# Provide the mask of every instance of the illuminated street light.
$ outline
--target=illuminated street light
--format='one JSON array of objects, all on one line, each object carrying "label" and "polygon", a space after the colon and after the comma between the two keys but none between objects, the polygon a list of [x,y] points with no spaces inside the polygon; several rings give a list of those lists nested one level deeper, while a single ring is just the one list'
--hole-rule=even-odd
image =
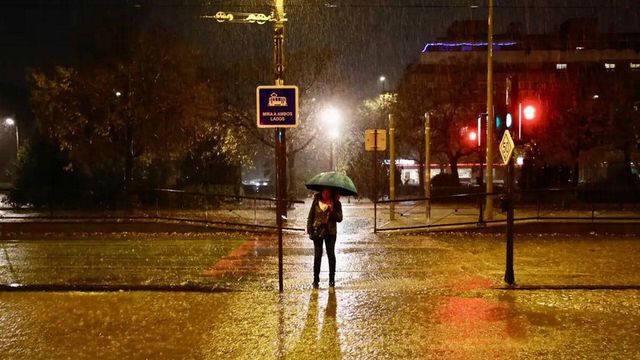
[{"label": "illuminated street light", "polygon": [[336,126],[339,122],[341,119],[341,114],[339,110],[334,107],[328,107],[322,111],[321,118],[324,123],[328,126]]},{"label": "illuminated street light", "polygon": [[119,91],[115,91],[116,98],[117,97],[119,97],[123,94]]},{"label": "illuminated street light", "polygon": [[340,132],[338,128],[333,128],[329,130],[329,137],[333,140],[335,140],[339,138],[340,134]]},{"label": "illuminated street light", "polygon": [[385,85],[386,77],[383,75],[379,77],[379,81],[381,82],[382,86],[382,93],[386,92],[385,91]]},{"label": "illuminated street light", "polygon": [[4,123],[8,126],[14,126],[15,130],[16,138],[16,157],[18,156],[19,146],[19,134],[18,127],[16,122],[13,118],[9,117],[6,117]]},{"label": "illuminated street light", "polygon": [[340,132],[339,125],[342,117],[340,111],[336,108],[331,106],[323,110],[321,114],[321,118],[322,122],[326,125],[327,134],[330,139],[330,171],[334,171],[334,154],[335,141],[340,137]]}]

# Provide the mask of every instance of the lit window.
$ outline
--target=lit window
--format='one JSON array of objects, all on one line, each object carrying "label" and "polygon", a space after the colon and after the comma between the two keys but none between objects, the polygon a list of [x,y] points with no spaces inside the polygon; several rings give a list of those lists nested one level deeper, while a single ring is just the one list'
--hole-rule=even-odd
[{"label": "lit window", "polygon": [[559,70],[566,70],[567,68],[567,64],[565,63],[557,63],[556,65],[556,69]]},{"label": "lit window", "polygon": [[640,70],[640,63],[630,63],[630,69],[639,70]]},{"label": "lit window", "polygon": [[606,69],[610,69],[611,70],[616,68],[616,64],[612,63],[606,63],[604,64]]}]

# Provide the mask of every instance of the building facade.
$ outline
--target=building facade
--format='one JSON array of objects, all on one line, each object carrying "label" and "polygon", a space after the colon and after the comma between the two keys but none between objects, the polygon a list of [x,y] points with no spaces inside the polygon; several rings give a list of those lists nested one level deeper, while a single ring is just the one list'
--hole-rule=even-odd
[{"label": "building facade", "polygon": [[[562,24],[557,32],[552,34],[523,34],[519,24],[511,24],[506,33],[495,34],[493,48],[494,110],[505,107],[507,78],[511,77],[516,81],[520,102],[537,101],[544,110],[566,83],[586,74],[595,74],[605,79],[609,76],[631,79],[635,90],[632,101],[640,108],[640,33],[599,33],[596,19],[571,19]],[[438,97],[439,90],[444,93],[443,87],[451,83],[451,76],[458,77],[469,89],[463,100],[468,108],[472,108],[478,113],[486,112],[487,48],[486,21],[463,21],[453,23],[447,32],[447,36],[425,45],[417,62],[408,66],[398,89],[399,94],[422,91],[432,97]],[[602,94],[586,93],[579,95],[596,99]],[[539,122],[544,125],[546,114],[542,111]],[[472,117],[468,124],[475,122]]]}]

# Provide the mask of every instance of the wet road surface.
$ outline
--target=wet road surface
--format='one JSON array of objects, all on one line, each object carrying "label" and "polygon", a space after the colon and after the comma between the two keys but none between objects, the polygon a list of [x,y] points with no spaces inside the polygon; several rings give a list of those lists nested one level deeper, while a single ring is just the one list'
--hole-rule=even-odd
[{"label": "wet road surface", "polygon": [[311,289],[313,244],[302,235],[289,234],[285,239],[285,293],[277,294],[277,246],[275,238],[239,234],[128,236],[113,238],[104,235],[75,238],[53,237],[4,241],[0,263],[1,283],[40,284],[44,283],[117,284],[199,284],[215,292],[136,291],[112,292],[0,292],[0,354],[7,359],[144,359],[175,358],[198,359],[314,358],[377,359],[558,359],[632,359],[640,357],[640,242],[633,236],[573,235],[517,235],[515,253],[516,289],[506,289],[501,281],[504,271],[504,236],[468,234],[373,235],[364,218],[346,217],[337,245],[336,291],[328,289],[325,257],[320,290]]}]

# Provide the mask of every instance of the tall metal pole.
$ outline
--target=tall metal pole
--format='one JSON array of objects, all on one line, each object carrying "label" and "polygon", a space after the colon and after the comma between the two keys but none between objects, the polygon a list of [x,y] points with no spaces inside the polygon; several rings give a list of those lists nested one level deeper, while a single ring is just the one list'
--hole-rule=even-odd
[{"label": "tall metal pole", "polygon": [[[488,34],[487,57],[487,120],[486,127],[487,131],[486,138],[486,193],[493,193],[493,123],[494,119],[493,102],[493,7],[494,3],[493,0],[488,0]],[[492,220],[493,216],[493,199],[492,195],[486,195],[485,220]]]},{"label": "tall metal pole", "polygon": [[515,285],[515,278],[513,265],[514,259],[513,253],[514,245],[514,202],[513,198],[514,176],[514,163],[513,156],[512,154],[507,166],[507,230],[506,253],[506,266],[504,278],[505,282],[510,285]]},{"label": "tall metal pole", "polygon": [[[395,200],[395,155],[395,131],[394,120],[392,115],[390,112],[389,117],[389,130],[390,144],[389,149],[390,163],[389,170],[390,168],[389,181],[389,200]],[[390,206],[390,219],[392,222],[395,218],[395,203],[391,201]]]},{"label": "tall metal pole", "polygon": [[[484,185],[484,162],[483,164],[485,153],[484,149],[481,142],[479,149],[479,188],[481,193],[486,192]],[[479,199],[479,213],[478,224],[483,227],[484,224],[484,202],[481,196]],[[482,121],[482,119],[478,121]]]},{"label": "tall metal pole", "polygon": [[427,224],[430,224],[431,212],[431,204],[430,167],[431,160],[430,143],[430,113],[426,112],[424,115],[425,119],[425,127],[424,131],[425,137],[425,153],[424,176],[424,195],[427,200],[425,201],[426,207],[426,214]]},{"label": "tall metal pole", "polygon": [[[514,157],[512,153],[508,161],[507,168],[507,205],[506,244],[506,266],[504,280],[510,285],[515,285],[515,279],[513,266],[514,228],[514,199],[513,195],[514,185]],[[512,76],[508,76],[506,80],[506,105],[509,113],[514,114],[515,101],[517,97],[517,81]]]},{"label": "tall metal pole", "polygon": [[330,166],[329,171],[334,171],[334,140],[331,140],[330,145]]},{"label": "tall metal pole", "polygon": [[16,121],[14,124],[15,128],[16,140],[16,158],[18,158],[19,148],[19,135],[18,124]]},{"label": "tall metal pole", "polygon": [[[286,175],[286,133],[285,128],[277,128],[275,131],[276,175],[276,210],[278,233],[278,262],[279,284],[279,292],[284,292],[283,281],[283,220],[286,210],[286,205],[285,201],[287,192]],[[284,85],[284,0],[274,0],[275,4],[275,13],[278,19],[274,23],[274,71],[275,85]]]},{"label": "tall metal pole", "polygon": [[374,212],[374,233],[377,232],[377,211],[378,189],[378,142],[377,144],[378,129],[374,129],[374,143],[373,166],[374,173],[373,184],[373,192]]}]

